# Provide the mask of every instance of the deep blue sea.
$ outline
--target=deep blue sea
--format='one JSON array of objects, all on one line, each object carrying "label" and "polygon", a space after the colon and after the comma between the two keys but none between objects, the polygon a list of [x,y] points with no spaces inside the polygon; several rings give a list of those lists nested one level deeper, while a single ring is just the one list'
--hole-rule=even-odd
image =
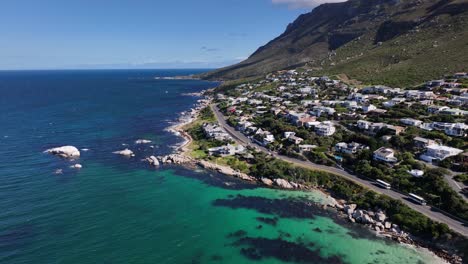
[{"label": "deep blue sea", "polygon": [[[198,73],[202,70],[98,70],[90,71],[0,71],[0,263],[32,263],[36,264],[71,263],[89,264],[168,263],[427,263],[439,261],[425,250],[411,248],[378,238],[362,227],[347,223],[320,209],[308,206],[308,201],[326,202],[327,196],[319,192],[290,192],[253,186],[212,172],[175,166],[165,166],[154,170],[141,161],[145,156],[168,154],[182,139],[164,130],[177,118],[179,113],[192,107],[198,98],[187,94],[214,87],[218,83],[195,80],[162,80],[154,78]],[[65,160],[43,153],[47,148],[72,145],[80,149],[87,149],[77,161]],[[128,159],[112,153],[125,148],[131,148],[137,156]],[[150,139],[152,144],[137,145],[133,142],[138,139]],[[84,166],[80,170],[68,168],[78,162]],[[61,168],[62,174],[54,173]]]}]

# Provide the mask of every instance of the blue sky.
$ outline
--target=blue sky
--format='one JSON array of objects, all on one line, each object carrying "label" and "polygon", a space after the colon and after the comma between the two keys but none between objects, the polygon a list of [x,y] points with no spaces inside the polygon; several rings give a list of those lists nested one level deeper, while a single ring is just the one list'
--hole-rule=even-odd
[{"label": "blue sky", "polygon": [[309,11],[317,4],[317,0],[173,0],[167,1],[153,0],[6,0],[0,2],[0,69],[103,68],[210,68],[231,64],[245,58],[261,46],[284,31],[287,24],[293,21],[298,15]]}]

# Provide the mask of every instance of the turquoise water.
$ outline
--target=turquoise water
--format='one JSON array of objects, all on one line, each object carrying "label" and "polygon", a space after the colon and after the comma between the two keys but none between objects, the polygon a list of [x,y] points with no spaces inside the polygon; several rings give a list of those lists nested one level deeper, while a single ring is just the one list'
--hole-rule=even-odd
[{"label": "turquoise water", "polygon": [[[344,222],[309,202],[325,202],[328,197],[318,192],[291,192],[260,188],[209,171],[172,166],[151,170],[140,159],[150,154],[158,155],[171,152],[171,147],[182,140],[163,130],[175,119],[177,113],[188,109],[198,99],[184,94],[215,86],[216,83],[187,80],[155,80],[153,76],[167,76],[191,73],[187,71],[106,71],[0,72],[0,79],[0,263],[235,263],[430,263],[439,261],[429,253],[377,238],[364,228]],[[88,149],[78,161],[84,168],[77,171],[67,168],[74,163],[41,153],[47,148],[69,144]],[[129,159],[118,156],[111,152],[128,147],[136,152],[136,157]],[[133,142],[140,138],[152,139],[153,145],[136,146]],[[54,174],[55,169],[63,169],[63,174]]]}]

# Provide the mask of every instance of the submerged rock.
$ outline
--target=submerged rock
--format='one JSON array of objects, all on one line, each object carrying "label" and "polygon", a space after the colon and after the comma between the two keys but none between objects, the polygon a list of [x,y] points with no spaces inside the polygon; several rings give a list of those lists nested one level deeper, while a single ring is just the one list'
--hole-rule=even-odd
[{"label": "submerged rock", "polygon": [[52,148],[45,151],[45,152],[65,158],[76,158],[80,156],[80,152],[76,147],[72,146],[61,146],[63,147]]},{"label": "submerged rock", "polygon": [[118,151],[112,153],[117,154],[129,157],[133,157],[135,156],[133,152],[134,151],[132,151],[127,148],[128,149],[126,149],[119,151]]}]

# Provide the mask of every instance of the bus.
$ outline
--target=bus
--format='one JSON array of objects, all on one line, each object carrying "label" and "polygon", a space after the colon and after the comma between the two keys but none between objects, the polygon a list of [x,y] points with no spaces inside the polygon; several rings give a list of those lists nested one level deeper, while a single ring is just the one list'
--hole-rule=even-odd
[{"label": "bus", "polygon": [[425,199],[419,196],[412,193],[409,193],[409,198],[413,201],[422,205],[426,205],[426,203]]},{"label": "bus", "polygon": [[391,185],[388,183],[384,181],[377,179],[376,184],[382,187],[383,188],[387,189],[391,189]]}]

